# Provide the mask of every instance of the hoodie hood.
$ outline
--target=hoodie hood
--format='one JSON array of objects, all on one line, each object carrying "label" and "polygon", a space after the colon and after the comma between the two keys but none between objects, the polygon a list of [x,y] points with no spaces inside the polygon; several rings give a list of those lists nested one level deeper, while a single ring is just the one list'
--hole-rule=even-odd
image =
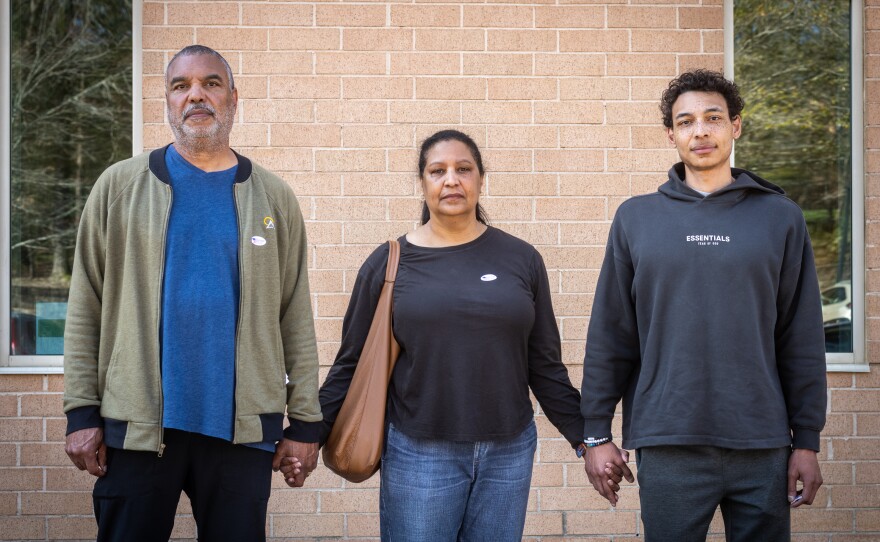
[{"label": "hoodie hood", "polygon": [[658,188],[659,192],[673,199],[694,202],[706,201],[714,203],[719,202],[734,202],[747,196],[752,190],[780,195],[785,195],[784,189],[744,169],[732,168],[732,174],[734,181],[730,184],[705,197],[685,184],[685,165],[680,162],[671,167],[668,173],[668,180]]}]

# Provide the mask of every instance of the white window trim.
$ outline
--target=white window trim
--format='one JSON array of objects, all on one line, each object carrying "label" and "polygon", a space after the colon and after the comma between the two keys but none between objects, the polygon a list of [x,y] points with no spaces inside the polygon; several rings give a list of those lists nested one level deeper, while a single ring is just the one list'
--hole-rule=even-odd
[{"label": "white window trim", "polygon": [[[870,367],[865,357],[866,337],[865,274],[865,226],[864,159],[865,155],[864,138],[864,74],[863,70],[864,40],[863,18],[864,14],[864,0],[851,0],[851,44],[852,110],[851,114],[852,138],[852,262],[853,270],[852,275],[853,353],[826,353],[827,371],[832,372],[870,372]],[[735,80],[734,65],[734,0],[724,0],[724,72],[727,77]],[[735,155],[730,157],[733,164]]]},{"label": "white window trim", "polygon": [[[10,173],[11,157],[10,140],[11,120],[10,115],[11,21],[9,0],[0,0],[0,139],[0,248],[0,324],[0,374],[58,374],[63,372],[63,356],[11,356],[9,350],[10,341],[11,257],[8,248],[11,244],[10,219],[10,194],[11,182]],[[142,8],[143,0],[132,0],[132,154],[137,155],[143,152],[142,63]]]}]

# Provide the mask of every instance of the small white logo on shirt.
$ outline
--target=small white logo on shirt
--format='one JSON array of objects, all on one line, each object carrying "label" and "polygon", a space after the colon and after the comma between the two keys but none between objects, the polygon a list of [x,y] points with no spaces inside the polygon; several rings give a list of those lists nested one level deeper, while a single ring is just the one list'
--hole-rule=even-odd
[{"label": "small white logo on shirt", "polygon": [[256,246],[262,246],[266,244],[266,239],[262,237],[258,236],[253,236],[251,239],[252,244]]},{"label": "small white logo on shirt", "polygon": [[686,235],[686,242],[693,242],[700,246],[716,246],[722,243],[730,243],[730,236],[724,235],[719,235],[705,234],[703,235]]},{"label": "small white logo on shirt", "polygon": [[497,276],[493,274],[486,274],[480,277],[481,281],[487,282],[496,280]]}]

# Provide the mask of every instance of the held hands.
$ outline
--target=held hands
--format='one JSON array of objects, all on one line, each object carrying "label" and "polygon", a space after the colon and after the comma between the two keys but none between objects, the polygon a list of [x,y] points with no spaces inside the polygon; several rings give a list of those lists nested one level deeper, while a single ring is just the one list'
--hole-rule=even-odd
[{"label": "held hands", "polygon": [[106,453],[107,449],[103,439],[103,430],[97,427],[78,430],[69,434],[66,438],[65,451],[75,466],[80,470],[87,470],[92,476],[102,477],[107,473]]},{"label": "held hands", "polygon": [[310,473],[317,467],[319,443],[305,443],[284,439],[278,442],[273,462],[273,471],[281,472],[286,483],[291,487],[302,487]]},{"label": "held hands", "polygon": [[[788,470],[788,500],[792,509],[804,504],[811,505],[819,488],[823,482],[816,451],[807,449],[794,449],[789,459]],[[802,481],[803,490],[797,491],[797,481]]]},{"label": "held hands", "polygon": [[588,448],[584,456],[585,464],[585,470],[589,480],[598,493],[607,499],[615,507],[619,499],[618,492],[620,488],[619,484],[623,478],[632,483],[635,479],[627,464],[629,457],[628,451],[619,449],[612,441],[598,446]]}]

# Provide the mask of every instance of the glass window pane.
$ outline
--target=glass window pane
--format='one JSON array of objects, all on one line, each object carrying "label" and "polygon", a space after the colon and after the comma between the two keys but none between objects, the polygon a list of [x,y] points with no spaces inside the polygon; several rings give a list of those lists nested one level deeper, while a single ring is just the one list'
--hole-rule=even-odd
[{"label": "glass window pane", "polygon": [[130,0],[10,0],[11,98],[11,184],[10,191],[11,278],[10,355],[55,355],[63,353],[63,335],[70,272],[80,211],[96,178],[108,165],[131,155],[132,113],[132,13]]},{"label": "glass window pane", "polygon": [[736,166],[751,170],[780,186],[803,209],[813,244],[823,298],[826,346],[827,352],[852,352],[852,217],[851,76],[850,1],[840,0],[736,0],[734,5],[735,77],[746,102],[742,135],[736,146]]}]

